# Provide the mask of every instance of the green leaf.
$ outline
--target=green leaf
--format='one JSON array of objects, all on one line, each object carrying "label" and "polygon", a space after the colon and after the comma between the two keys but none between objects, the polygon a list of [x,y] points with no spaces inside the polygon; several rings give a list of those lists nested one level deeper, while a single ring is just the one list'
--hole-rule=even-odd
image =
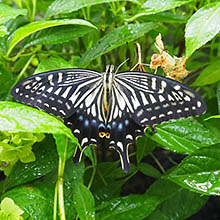
[{"label": "green leaf", "polygon": [[46,59],[43,59],[41,62],[38,66],[34,73],[35,74],[39,73],[53,70],[58,69],[73,68],[73,66],[68,62],[62,58],[60,57],[50,57]]},{"label": "green leaf", "polygon": [[32,217],[36,219],[52,219],[54,192],[54,190],[55,184],[50,181],[51,182],[45,182],[43,178],[41,181],[38,181],[30,185],[22,186],[14,188],[11,190],[2,195],[3,198],[8,197],[14,200],[15,203],[24,211]]},{"label": "green leaf", "polygon": [[115,29],[111,32],[107,34],[103,37],[97,42],[89,49],[85,52],[80,60],[79,66],[83,66],[92,60],[126,43],[136,39],[140,37],[144,34],[157,27],[158,27],[156,23],[150,22],[146,23],[136,24],[132,24],[124,25]]},{"label": "green leaf", "polygon": [[2,102],[4,101],[0,102],[0,131],[10,131],[25,132],[40,133],[63,134],[65,135],[77,143],[77,139],[73,136],[72,132],[60,121],[54,117],[42,111],[29,107],[25,105],[13,102]]},{"label": "green leaf", "polygon": [[[91,185],[91,190],[94,196],[96,205],[97,204],[101,204],[99,203],[105,202],[115,197],[119,197],[120,195],[121,190],[122,186],[125,182],[124,177],[127,175],[122,171],[121,167],[118,167],[118,163],[106,162],[104,163],[98,163],[96,169],[96,171],[92,186]],[[89,169],[85,174],[85,182],[88,184],[92,175],[92,169]],[[130,170],[132,171],[132,165]]]},{"label": "green leaf", "polygon": [[15,18],[19,15],[27,15],[27,10],[25,9],[17,9],[13,7],[11,7],[5,4],[1,3],[0,4],[0,24],[3,24],[8,21]]},{"label": "green leaf", "polygon": [[[18,206],[28,214],[35,219],[52,219],[52,214],[54,199],[54,189],[56,184],[57,178],[57,171],[56,168],[53,172],[36,181],[32,181],[31,184],[15,187],[7,192],[3,194],[2,198],[8,197],[13,199]],[[64,195],[65,199],[66,219],[76,219],[75,205],[73,199],[73,192],[75,188],[75,185],[83,183],[84,166],[82,162],[76,166],[71,160],[67,160],[66,164],[64,176]],[[54,150],[55,152],[55,145]],[[42,157],[43,159],[43,152]]]},{"label": "green leaf", "polygon": [[145,13],[150,14],[152,14],[168,10],[175,8],[182,5],[190,2],[194,0],[165,0],[167,1],[161,0],[147,0],[141,7],[145,9]]},{"label": "green leaf", "polygon": [[5,25],[7,29],[7,34],[3,37],[0,38],[1,51],[2,50],[4,54],[4,57],[7,52],[9,43],[10,43],[10,40],[13,34],[16,30],[22,26],[27,24],[27,18],[23,16],[18,16],[17,18],[12,20],[8,21]]},{"label": "green leaf", "polygon": [[181,220],[186,219],[198,211],[204,206],[208,199],[208,197],[206,196],[201,196],[200,194],[192,192],[188,190],[180,188],[180,189],[175,192],[175,193],[171,195],[171,197],[158,206],[156,210],[151,213],[146,219],[147,220],[157,220],[155,219],[162,220],[170,220],[168,219],[177,220]]},{"label": "green leaf", "polygon": [[0,28],[0,37],[2,37],[6,35],[7,33],[7,28],[5,26],[1,25]]},{"label": "green leaf", "polygon": [[141,219],[147,216],[155,210],[158,205],[169,198],[181,188],[179,186],[169,181],[165,180],[159,180],[152,184],[145,194],[141,195],[131,195],[119,198],[115,198],[109,201],[103,203],[99,206],[97,208],[98,211],[96,217],[97,220],[113,220],[117,219],[124,220],[128,220]]},{"label": "green leaf", "polygon": [[204,69],[203,70],[197,78],[191,85],[192,86],[202,86],[212,84],[218,82],[220,79],[220,70],[219,65],[220,67],[220,61],[216,60],[216,61],[211,63]]},{"label": "green leaf", "polygon": [[73,199],[75,203],[75,208],[77,212],[80,219],[83,220],[94,220],[95,218],[95,204],[94,199],[92,194],[86,186],[82,184],[77,184],[75,187],[73,197]]},{"label": "green leaf", "polygon": [[148,176],[154,177],[155,178],[159,178],[161,177],[161,173],[155,168],[151,165],[146,163],[140,163],[138,166],[139,171]]},{"label": "green leaf", "polygon": [[[82,8],[98,4],[114,2],[118,2],[119,0],[80,0],[82,1],[74,0],[55,0],[49,7],[47,12],[46,13],[45,17],[47,18],[52,16],[57,15],[61,13],[70,13],[74,11],[76,11]],[[140,4],[138,0],[120,0],[122,1],[130,1],[137,4]]]},{"label": "green leaf", "polygon": [[[57,150],[57,151],[59,155],[62,159],[64,161],[66,160],[73,155],[73,151],[74,152],[76,147],[79,147],[77,146],[73,142],[69,142],[67,137],[64,135],[57,134],[53,134],[53,136],[56,142]],[[67,151],[64,150],[67,149]],[[67,148],[65,147],[68,146]]]},{"label": "green leaf", "polygon": [[92,150],[93,149],[91,148],[95,146],[90,146],[88,148],[87,146],[83,153],[84,155],[85,156],[89,158],[92,163],[92,166],[96,166],[95,163],[95,161]]},{"label": "green leaf", "polygon": [[113,199],[111,201],[103,203],[103,207],[104,205],[107,206],[97,213],[96,218],[98,220],[113,220],[117,219],[124,220],[128,220],[141,219],[146,216],[150,214],[156,207],[160,202],[160,199],[155,196],[139,195],[129,195],[129,196]]},{"label": "green leaf", "polygon": [[182,119],[174,120],[169,122],[165,122],[160,125],[156,126],[157,133],[153,134],[152,136],[148,134],[148,137],[160,144],[166,148],[172,151],[180,153],[185,153],[189,154],[200,148],[213,144],[219,143],[219,139],[215,136],[211,130],[209,129],[203,124],[192,118],[185,118],[187,119]]},{"label": "green leaf", "polygon": [[155,21],[159,22],[174,23],[186,23],[187,19],[187,17],[180,14],[175,14],[168,11],[169,12],[162,12],[155,14],[153,14],[149,13],[142,9],[134,16],[126,20],[130,22],[137,19],[143,22]]},{"label": "green leaf", "polygon": [[152,152],[155,148],[156,146],[154,141],[153,141],[149,138],[145,136],[141,137],[139,137],[136,142],[137,147],[136,156],[137,160],[137,164],[139,164],[143,157],[147,155]]},{"label": "green leaf", "polygon": [[[121,167],[118,167],[118,163],[114,162],[115,163],[109,162],[105,162],[103,163],[99,163],[97,164],[95,176],[92,183],[91,190],[94,196],[96,205],[109,200],[120,195],[121,188],[125,181],[123,179],[126,175],[122,172]],[[85,174],[85,181],[87,185],[92,175],[92,169],[89,169]],[[117,180],[120,179],[120,181]]]},{"label": "green leaf", "polygon": [[219,161],[220,155],[220,144],[215,144],[217,145],[212,145],[198,150],[193,153],[189,156],[183,159],[183,161],[173,170],[167,175],[164,178],[168,179],[190,190],[202,193],[208,195],[220,195],[220,159]]},{"label": "green leaf", "polygon": [[5,183],[5,190],[7,190],[18,185],[20,185],[26,183],[43,176],[47,174],[56,169],[57,169],[58,163],[58,157],[54,140],[51,135],[47,137],[42,142],[34,144],[33,147],[33,151],[35,155],[36,159],[34,162],[29,163],[25,164],[17,161],[16,166],[15,165],[12,169],[9,176],[6,178]]},{"label": "green leaf", "polygon": [[76,219],[76,215],[77,215],[75,207],[75,201],[73,198],[74,191],[75,189],[78,185],[83,183],[84,167],[84,163],[82,162],[76,165],[73,163],[72,159],[68,160],[67,160],[65,165],[64,180],[64,195],[65,203],[66,219]]},{"label": "green leaf", "polygon": [[220,30],[220,2],[214,2],[216,3],[211,3],[206,5],[201,8],[191,17],[187,23],[185,32],[186,44],[186,57],[190,57],[193,52],[205,44],[215,36]]},{"label": "green leaf", "polygon": [[11,52],[16,45],[17,44],[26,37],[33,33],[37,32],[37,31],[52,27],[64,25],[83,25],[88,26],[92,28],[96,28],[95,26],[88,22],[84,20],[80,19],[64,19],[60,20],[42,21],[36,21],[26,25],[20,28],[15,31],[11,40],[9,44],[9,47],[6,56],[9,56]]},{"label": "green leaf", "polygon": [[81,37],[90,32],[90,31],[94,29],[88,26],[84,26],[80,25],[76,26],[69,25],[68,28],[64,26],[59,26],[46,29],[34,33],[25,39],[23,43],[24,47],[26,48],[30,46],[41,44],[43,45],[60,44],[68,41],[77,38]]},{"label": "green leaf", "polygon": [[5,100],[8,94],[8,92],[14,83],[14,78],[11,72],[3,66],[1,64],[0,67],[0,80],[1,84],[0,91],[0,100]]}]

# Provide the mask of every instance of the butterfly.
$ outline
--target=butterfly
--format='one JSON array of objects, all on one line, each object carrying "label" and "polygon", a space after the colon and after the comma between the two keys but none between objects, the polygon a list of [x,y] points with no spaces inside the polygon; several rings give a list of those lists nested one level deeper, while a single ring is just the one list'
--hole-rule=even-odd
[{"label": "butterfly", "polygon": [[108,145],[116,150],[120,156],[122,169],[127,173],[129,169],[128,146],[136,141],[136,137],[144,135],[146,129],[162,122],[185,117],[196,116],[203,114],[206,110],[206,104],[199,94],[187,86],[174,80],[157,75],[144,72],[126,72],[114,73],[114,65],[107,65],[104,73],[99,72],[87,69],[60,69],[37,74],[26,78],[19,82],[12,90],[11,95],[18,101],[36,107],[54,115],[63,118],[66,126],[70,128],[75,137],[77,137],[82,149],[77,148],[74,157],[76,162],[80,161],[84,149],[91,144],[100,144],[104,139]]}]

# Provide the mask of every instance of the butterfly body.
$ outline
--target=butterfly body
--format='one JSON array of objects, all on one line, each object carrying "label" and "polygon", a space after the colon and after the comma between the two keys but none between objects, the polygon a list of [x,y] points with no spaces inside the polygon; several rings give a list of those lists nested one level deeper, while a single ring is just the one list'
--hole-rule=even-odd
[{"label": "butterfly body", "polygon": [[113,71],[114,67],[108,64],[104,73],[100,73],[92,70],[82,69],[63,69],[37,74],[29,77],[19,82],[12,90],[12,96],[19,101],[44,110],[49,113],[63,118],[65,123],[72,131],[77,138],[82,147],[82,152],[78,148],[75,154],[75,162],[80,161],[82,153],[86,146],[93,144],[99,144],[105,139],[110,147],[116,149],[119,153],[123,170],[128,171],[129,167],[128,150],[129,143],[134,143],[137,136],[144,135],[145,128],[173,119],[192,116],[198,116],[205,112],[206,106],[202,98],[194,91],[190,88],[176,81],[156,75],[140,72],[124,72],[115,74]]}]

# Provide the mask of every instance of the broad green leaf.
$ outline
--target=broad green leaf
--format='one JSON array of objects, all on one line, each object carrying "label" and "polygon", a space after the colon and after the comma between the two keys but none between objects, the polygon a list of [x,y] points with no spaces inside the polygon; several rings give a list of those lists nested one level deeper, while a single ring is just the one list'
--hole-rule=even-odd
[{"label": "broad green leaf", "polygon": [[220,30],[220,2],[214,2],[216,3],[211,3],[206,5],[201,8],[194,14],[192,16],[187,23],[185,32],[186,44],[186,57],[190,57],[193,52],[205,44],[215,36]]},{"label": "broad green leaf", "polygon": [[7,28],[5,26],[1,25],[0,28],[0,37],[1,37],[5,36],[7,32]]},{"label": "broad green leaf", "polygon": [[214,62],[209,64],[200,74],[196,79],[191,85],[192,86],[202,86],[212,84],[218,82],[220,79],[220,70],[219,65],[220,67],[220,61],[215,60],[217,61]]},{"label": "broad green leaf", "polygon": [[0,24],[3,24],[8,21],[15,18],[19,15],[27,15],[27,10],[25,9],[17,9],[13,7],[11,7],[5,4],[1,3],[0,4]]},{"label": "broad green leaf", "polygon": [[5,57],[6,52],[7,54],[9,44],[10,42],[10,40],[13,34],[16,30],[22,26],[27,24],[27,18],[23,16],[19,16],[15,19],[11,20],[7,22],[6,22],[5,26],[7,29],[7,34],[4,36],[0,38],[0,48],[3,52]]},{"label": "broad green leaf", "polygon": [[131,195],[124,197],[113,199],[111,201],[103,203],[103,208],[98,207],[99,212],[97,212],[96,219],[97,220],[113,220],[117,219],[124,220],[128,220],[141,219],[146,216],[150,214],[157,206],[162,201],[162,197],[161,200],[158,196],[138,195],[134,195]]},{"label": "broad green leaf", "polygon": [[[118,2],[119,0],[79,0],[55,0],[49,7],[47,12],[46,13],[45,17],[47,18],[52,16],[57,15],[61,13],[70,13],[74,11],[76,11],[82,8],[98,4],[114,2]],[[130,1],[137,4],[140,4],[138,0],[120,0],[121,1]]]},{"label": "broad green leaf", "polygon": [[70,160],[67,160],[65,165],[64,180],[64,198],[66,215],[66,219],[76,219],[76,215],[77,215],[75,208],[75,201],[73,198],[74,191],[75,189],[78,185],[83,183],[84,167],[84,163],[82,162],[76,165],[73,163],[72,159],[68,159]]},{"label": "broad green leaf", "polygon": [[43,176],[47,174],[56,169],[57,169],[58,163],[58,157],[54,140],[51,136],[46,137],[42,142],[38,143],[33,146],[33,151],[37,159],[33,162],[24,164],[25,163],[17,162],[16,164],[13,168],[9,176],[6,178],[5,183],[5,190],[7,190],[18,185],[20,185],[31,181],[35,179]]},{"label": "broad green leaf", "polygon": [[169,12],[162,12],[154,14],[150,14],[144,10],[144,12],[142,8],[135,16],[125,20],[130,21],[132,21],[137,19],[143,22],[155,21],[159,22],[174,23],[186,23],[187,19],[187,17],[180,14],[175,14],[168,11]]},{"label": "broad green leaf", "polygon": [[183,187],[193,191],[199,192],[203,194],[210,195],[220,195],[220,159],[219,161],[220,155],[220,144],[215,144],[217,145],[212,145],[198,150],[193,153],[185,158],[183,160],[179,165],[166,176],[164,178],[168,179],[182,186]]},{"label": "broad green leaf", "polygon": [[[71,141],[69,141],[69,139],[64,135],[57,134],[53,134],[53,136],[56,142],[57,150],[57,151],[59,155],[62,159],[63,161],[66,160],[72,156],[75,151],[76,147],[80,147],[76,145],[77,144]],[[66,147],[67,145],[67,149]],[[66,152],[65,150],[66,148]]]},{"label": "broad green leaf", "polygon": [[137,164],[139,164],[143,157],[147,155],[152,152],[155,148],[156,146],[154,141],[153,141],[149,138],[145,136],[141,137],[139,137],[136,142],[137,147],[136,156],[137,160]]},{"label": "broad green leaf", "polygon": [[151,30],[157,27],[158,27],[156,23],[150,22],[146,23],[136,24],[132,24],[124,25],[115,29],[111,32],[107,34],[99,40],[89,49],[85,52],[80,60],[79,66],[83,66],[85,65],[92,60],[126,43],[136,39],[140,37]]},{"label": "broad green leaf", "polygon": [[158,206],[156,210],[151,213],[148,217],[143,219],[144,220],[171,220],[169,219],[176,220],[181,220],[186,219],[198,211],[204,206],[208,199],[208,197],[206,196],[201,196],[201,195],[182,188],[181,188],[175,192],[171,197]]},{"label": "broad green leaf", "polygon": [[14,83],[14,78],[11,72],[7,69],[1,65],[0,66],[0,81],[1,85],[0,90],[0,100],[5,100],[8,95],[9,91],[11,87]]},{"label": "broad green leaf", "polygon": [[11,40],[9,44],[9,47],[6,55],[9,56],[11,52],[16,45],[17,44],[26,37],[30,35],[31,34],[44,29],[57,26],[66,25],[81,25],[88,26],[92,28],[96,28],[95,26],[88,22],[84,20],[80,19],[64,19],[60,20],[42,21],[35,21],[24,26],[20,28],[15,31]]},{"label": "broad green leaf", "polygon": [[174,120],[169,122],[165,122],[160,125],[156,126],[157,133],[156,133],[152,136],[148,134],[148,137],[160,144],[166,148],[172,151],[180,153],[185,153],[189,154],[200,148],[210,145],[214,144],[219,143],[219,138],[216,137],[210,129],[209,129],[203,124],[192,118],[188,118],[186,119],[182,119]]},{"label": "broad green leaf", "polygon": [[65,135],[77,143],[77,141],[70,130],[60,121],[54,117],[42,111],[40,111],[34,108],[29,107],[25,105],[13,102],[2,102],[4,101],[0,102],[0,131],[10,131],[40,133],[63,134]]},{"label": "broad green leaf", "polygon": [[39,65],[38,66],[34,73],[35,74],[48,71],[58,69],[73,68],[73,66],[68,62],[62,58],[60,57],[50,57],[46,59],[43,59]]},{"label": "broad green leaf", "polygon": [[23,43],[24,47],[27,48],[27,47],[40,44],[43,45],[60,44],[68,41],[77,38],[81,37],[90,32],[90,31],[94,29],[88,26],[84,26],[80,25],[76,26],[70,26],[69,24],[69,27],[62,26],[54,27],[42,30],[35,33],[34,33],[25,39]]},{"label": "broad green leaf", "polygon": [[95,220],[95,204],[94,199],[92,194],[86,186],[82,184],[77,184],[75,187],[73,195],[73,199],[75,204],[75,208],[77,212],[80,219],[83,220]]},{"label": "broad green leaf", "polygon": [[141,195],[130,195],[123,197],[113,199],[109,201],[104,202],[99,206],[97,208],[98,211],[96,217],[97,220],[113,220],[117,219],[124,220],[128,220],[141,219],[151,214],[153,210],[155,210],[157,206],[163,202],[168,199],[180,189],[178,185],[166,180],[159,180],[152,184],[145,194]]},{"label": "broad green leaf", "polygon": [[92,163],[93,166],[95,166],[95,161],[92,151],[92,147],[93,147],[95,146],[90,146],[86,148],[83,153],[85,156],[89,158]]},{"label": "broad green leaf", "polygon": [[[7,192],[3,194],[2,198],[8,197],[13,199],[18,206],[28,214],[35,219],[52,219],[54,200],[54,190],[57,179],[57,170],[53,170],[55,171],[34,182],[33,181],[29,184],[21,186],[15,187]],[[66,166],[64,176],[64,195],[65,199],[66,219],[76,219],[76,214],[74,206],[73,196],[73,192],[76,184],[81,184],[83,181],[84,168],[83,163],[78,164],[77,166],[73,163],[71,159],[66,162]]]},{"label": "broad green leaf", "polygon": [[161,173],[155,168],[151,165],[146,163],[140,163],[138,166],[139,171],[148,176],[154,177],[155,178],[159,178],[161,177]]},{"label": "broad green leaf", "polygon": [[[126,174],[122,171],[121,167],[118,167],[118,163],[114,162],[107,162],[103,163],[99,163],[97,164],[95,176],[92,183],[91,190],[95,199],[95,201],[96,205],[109,200],[115,197],[119,197],[120,195],[121,190],[123,183],[124,185],[125,180],[122,178],[126,176]],[[85,176],[85,180],[86,184],[88,184],[92,176],[92,169],[90,169],[86,171]],[[132,171],[132,166],[131,169]]]},{"label": "broad green leaf", "polygon": [[165,0],[167,1],[161,0],[147,0],[141,7],[145,9],[145,13],[150,14],[152,14],[168,10],[175,8],[182,5],[190,2],[194,0]]},{"label": "broad green leaf", "polygon": [[43,179],[42,179],[31,184],[14,188],[4,194],[3,194],[2,198],[8,197],[9,198],[13,199],[16,205],[17,205],[24,211],[32,217],[36,219],[52,219],[53,209],[54,189],[55,185],[56,184],[51,181],[47,181],[47,182]]}]

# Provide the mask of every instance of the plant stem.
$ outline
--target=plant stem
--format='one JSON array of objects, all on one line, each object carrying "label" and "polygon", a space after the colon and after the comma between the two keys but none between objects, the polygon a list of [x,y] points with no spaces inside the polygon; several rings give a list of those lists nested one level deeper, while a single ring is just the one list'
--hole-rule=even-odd
[{"label": "plant stem", "polygon": [[31,21],[34,21],[36,10],[36,2],[37,4],[36,0],[32,0],[33,9],[32,12]]},{"label": "plant stem", "polygon": [[93,182],[96,172],[97,162],[97,160],[95,148],[93,145],[92,150],[94,157],[94,161],[92,174],[88,185],[88,188],[89,190]]},{"label": "plant stem", "polygon": [[53,216],[53,220],[56,220],[57,214],[57,198],[58,188],[57,183],[55,187],[54,197],[54,201]]},{"label": "plant stem", "polygon": [[68,140],[67,137],[66,137],[64,153],[64,158],[61,158],[61,156],[59,156],[59,162],[58,171],[58,175],[57,186],[56,186],[58,190],[58,196],[59,208],[60,220],[66,220],[65,214],[64,199],[63,185],[64,181],[63,177],[65,166],[66,156],[67,148],[67,144]]},{"label": "plant stem", "polygon": [[153,154],[154,153],[150,153],[151,156],[154,160],[160,169],[161,169],[162,173],[163,173],[167,172],[165,170],[159,161]]}]

